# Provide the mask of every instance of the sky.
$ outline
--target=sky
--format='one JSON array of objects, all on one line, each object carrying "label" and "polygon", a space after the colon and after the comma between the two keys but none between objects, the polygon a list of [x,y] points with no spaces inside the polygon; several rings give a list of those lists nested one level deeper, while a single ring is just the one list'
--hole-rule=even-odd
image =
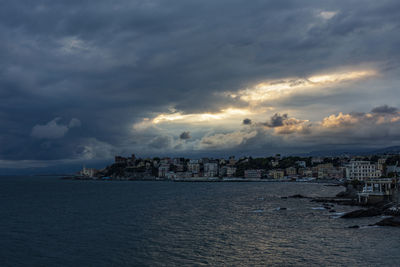
[{"label": "sky", "polygon": [[336,149],[364,149],[400,145],[400,113],[398,99],[400,80],[400,2],[396,0],[319,1],[315,0],[283,1],[206,0],[202,1],[113,0],[71,0],[65,1],[43,0],[0,1],[0,170],[31,168],[42,168],[87,162],[109,162],[116,155],[129,155],[133,153],[140,157],[173,156],[198,157],[202,156],[219,157],[235,155],[269,156],[276,153],[287,154]]}]

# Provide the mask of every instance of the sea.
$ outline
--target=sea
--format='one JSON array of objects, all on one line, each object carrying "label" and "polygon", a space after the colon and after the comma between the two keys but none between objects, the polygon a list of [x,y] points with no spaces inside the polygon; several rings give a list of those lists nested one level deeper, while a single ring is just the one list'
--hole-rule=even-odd
[{"label": "sea", "polygon": [[[344,188],[308,183],[241,182],[232,183],[125,181],[87,181],[63,180],[57,177],[22,176],[4,177],[0,178],[0,266],[400,266],[400,228],[367,226],[380,220],[380,217],[353,219],[340,219],[340,215],[358,207],[334,206],[333,213],[308,199],[281,198],[296,194],[311,196],[333,196]],[[354,225],[360,225],[358,229],[348,228]]]}]

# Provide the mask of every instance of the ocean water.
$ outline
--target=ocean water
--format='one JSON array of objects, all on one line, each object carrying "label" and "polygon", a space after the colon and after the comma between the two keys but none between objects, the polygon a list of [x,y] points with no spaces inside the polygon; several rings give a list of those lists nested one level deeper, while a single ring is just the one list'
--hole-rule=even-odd
[{"label": "ocean water", "polygon": [[[329,187],[318,184],[282,183],[201,183],[90,181],[79,181],[63,180],[52,177],[0,177],[0,266],[207,266],[400,266],[400,229],[385,227],[367,227],[381,218],[354,219],[348,220],[337,218],[340,213],[356,209],[352,207],[335,206],[336,213],[331,213],[306,199],[281,199],[281,196],[300,194],[315,196],[332,196],[343,188]],[[348,225],[362,225],[360,229],[348,229]]]}]

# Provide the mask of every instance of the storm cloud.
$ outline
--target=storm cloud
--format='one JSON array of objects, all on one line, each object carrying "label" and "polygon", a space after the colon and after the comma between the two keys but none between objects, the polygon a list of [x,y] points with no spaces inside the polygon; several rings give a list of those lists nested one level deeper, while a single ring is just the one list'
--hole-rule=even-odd
[{"label": "storm cloud", "polygon": [[[112,154],[135,153],[142,156],[156,156],[160,154],[184,154],[190,156],[214,149],[224,153],[253,153],[279,147],[295,151],[308,151],[330,142],[328,136],[333,133],[339,144],[364,147],[372,145],[370,141],[378,135],[369,122],[382,123],[386,141],[379,140],[379,145],[392,145],[396,143],[396,120],[400,71],[399,34],[400,22],[398,18],[400,4],[397,0],[379,1],[366,0],[336,1],[226,1],[201,1],[121,0],[111,1],[99,0],[79,1],[21,0],[4,2],[0,10],[0,120],[2,127],[0,134],[0,160],[15,167],[18,161],[31,162],[54,159],[62,161],[104,158],[112,159]],[[353,124],[357,117],[368,132],[356,144],[351,137],[353,132],[341,126]],[[318,128],[324,122],[340,126]],[[237,131],[240,125],[247,125],[246,130]],[[302,138],[301,149],[296,138]],[[354,112],[367,115],[356,116]]]},{"label": "storm cloud", "polygon": [[398,109],[394,107],[390,107],[387,105],[382,105],[384,106],[380,106],[372,109],[372,113],[383,113],[394,114],[398,112]]},{"label": "storm cloud", "polygon": [[264,126],[272,128],[277,127],[283,126],[284,124],[288,119],[288,115],[286,114],[281,115],[277,113],[270,118],[270,121],[261,124],[265,125]]}]

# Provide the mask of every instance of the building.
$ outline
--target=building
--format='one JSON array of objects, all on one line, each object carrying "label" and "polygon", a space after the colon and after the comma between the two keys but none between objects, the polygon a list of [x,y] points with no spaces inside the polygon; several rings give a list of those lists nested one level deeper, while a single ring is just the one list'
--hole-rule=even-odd
[{"label": "building", "polygon": [[182,164],[174,164],[175,171],[178,172],[183,172],[184,170],[184,165]]},{"label": "building", "polygon": [[183,159],[181,158],[173,158],[172,163],[175,165],[179,165],[183,163]]},{"label": "building", "polygon": [[305,169],[303,172],[302,176],[305,177],[309,178],[313,177],[313,171],[310,169]]},{"label": "building", "polygon": [[345,168],[341,167],[339,167],[337,168],[327,169],[326,178],[329,179],[335,179],[339,180],[345,178]]},{"label": "building", "polygon": [[218,175],[218,163],[214,162],[207,162],[209,163],[204,163],[204,177],[217,177]]},{"label": "building", "polygon": [[363,181],[368,179],[372,179],[381,177],[382,174],[380,170],[377,170],[376,165],[372,164],[368,161],[351,161],[346,167],[346,178],[349,180],[358,180]]},{"label": "building", "polygon": [[172,164],[172,160],[168,157],[164,157],[166,158],[162,158],[160,161],[160,164]]},{"label": "building", "polygon": [[277,169],[275,170],[271,170],[269,173],[269,177],[273,178],[274,179],[283,179],[285,175],[285,174],[284,170]]},{"label": "building", "polygon": [[187,170],[193,174],[193,176],[198,176],[198,175],[200,172],[200,165],[198,160],[190,160],[187,165]]},{"label": "building", "polygon": [[176,173],[172,171],[168,171],[167,173],[166,171],[165,177],[170,180],[173,180],[177,178],[177,177]]},{"label": "building", "polygon": [[398,184],[396,179],[386,178],[382,178],[380,179],[376,179],[366,180],[362,191],[358,193],[358,199],[360,203],[376,203],[385,200],[398,201]]},{"label": "building", "polygon": [[305,168],[306,168],[306,162],[304,161],[297,161],[294,163],[296,163],[298,167]]},{"label": "building", "polygon": [[232,166],[236,164],[237,160],[236,162],[235,156],[230,156],[229,159],[228,164]]},{"label": "building", "polygon": [[340,168],[332,167],[330,168],[322,168],[318,169],[318,179],[343,179],[344,177],[344,172],[343,168]]},{"label": "building", "polygon": [[303,177],[307,177],[308,178],[313,177],[313,173],[312,168],[299,168],[298,172],[299,176]]},{"label": "building", "polygon": [[260,169],[254,169],[252,170],[245,170],[244,173],[244,177],[250,179],[260,179],[262,176],[262,170]]},{"label": "building", "polygon": [[140,160],[136,165],[137,168],[145,167],[146,166],[146,162],[142,160]]},{"label": "building", "polygon": [[[313,168],[316,174],[315,177],[319,179],[331,179],[330,177],[331,173],[332,175],[335,173],[336,169],[333,165],[332,163],[326,163],[324,164],[319,164],[315,167]],[[340,178],[343,178],[343,174],[342,177]]]},{"label": "building", "polygon": [[169,172],[170,165],[168,164],[161,164],[158,168],[158,177],[163,178],[167,178],[167,176]]},{"label": "building", "polygon": [[220,170],[220,176],[225,177],[234,177],[236,173],[236,167],[230,166],[223,166]]},{"label": "building", "polygon": [[289,176],[293,176],[297,175],[297,171],[295,167],[289,167],[285,169],[286,175]]},{"label": "building", "polygon": [[377,169],[381,171],[382,173],[384,169],[384,165],[386,162],[387,158],[379,158],[377,164]]},{"label": "building", "polygon": [[316,167],[319,169],[317,170],[324,169],[328,169],[333,168],[333,164],[331,163],[327,163],[323,164],[318,164]]},{"label": "building", "polygon": [[323,163],[321,162],[323,162],[323,158],[319,157],[313,157],[311,160],[311,164]]},{"label": "building", "polygon": [[386,175],[392,174],[396,174],[394,175],[399,176],[400,172],[400,167],[396,165],[388,165],[386,168]]}]

